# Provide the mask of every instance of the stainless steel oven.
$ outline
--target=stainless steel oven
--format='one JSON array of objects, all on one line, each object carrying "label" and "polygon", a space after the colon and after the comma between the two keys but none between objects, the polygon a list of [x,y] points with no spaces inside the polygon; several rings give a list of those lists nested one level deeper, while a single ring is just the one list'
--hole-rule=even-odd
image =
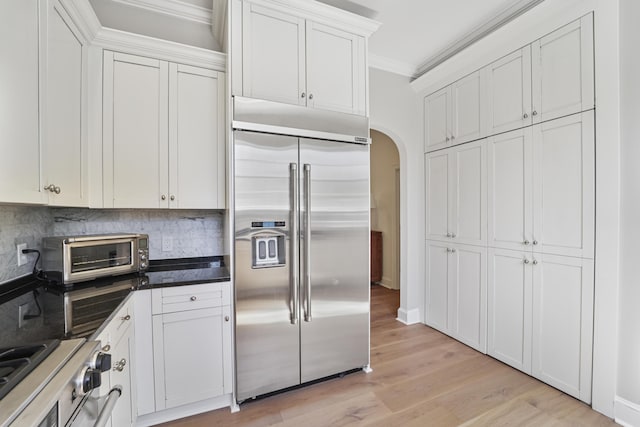
[{"label": "stainless steel oven", "polygon": [[148,269],[149,243],[147,234],[105,234],[103,235],[66,236],[47,237],[43,239],[42,267],[48,279],[64,285],[95,279],[101,277],[125,274],[144,271]]}]

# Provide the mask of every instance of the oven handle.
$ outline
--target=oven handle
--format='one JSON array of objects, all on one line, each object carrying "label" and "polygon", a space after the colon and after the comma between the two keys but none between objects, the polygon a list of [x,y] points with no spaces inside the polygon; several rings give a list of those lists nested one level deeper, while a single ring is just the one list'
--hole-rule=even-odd
[{"label": "oven handle", "polygon": [[116,385],[109,391],[107,399],[104,406],[97,419],[93,427],[104,427],[111,416],[113,410],[118,400],[122,394],[122,386]]}]

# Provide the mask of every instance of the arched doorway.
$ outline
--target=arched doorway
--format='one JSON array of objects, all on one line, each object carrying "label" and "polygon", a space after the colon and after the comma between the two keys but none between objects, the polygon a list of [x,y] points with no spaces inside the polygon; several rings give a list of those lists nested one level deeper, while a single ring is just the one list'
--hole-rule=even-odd
[{"label": "arched doorway", "polygon": [[382,273],[378,283],[390,289],[400,290],[400,159],[398,149],[395,142],[387,134],[371,129],[371,136],[372,141],[371,150],[371,229],[382,233]]}]

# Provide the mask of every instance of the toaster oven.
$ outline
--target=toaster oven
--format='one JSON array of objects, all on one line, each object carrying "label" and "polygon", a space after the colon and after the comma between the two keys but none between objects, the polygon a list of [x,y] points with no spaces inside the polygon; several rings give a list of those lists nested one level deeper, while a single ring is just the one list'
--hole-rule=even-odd
[{"label": "toaster oven", "polygon": [[149,246],[148,235],[144,234],[104,234],[101,235],[65,236],[47,237],[43,239],[42,266],[48,280],[64,285],[95,279],[101,277],[118,275],[145,271],[148,267]]}]

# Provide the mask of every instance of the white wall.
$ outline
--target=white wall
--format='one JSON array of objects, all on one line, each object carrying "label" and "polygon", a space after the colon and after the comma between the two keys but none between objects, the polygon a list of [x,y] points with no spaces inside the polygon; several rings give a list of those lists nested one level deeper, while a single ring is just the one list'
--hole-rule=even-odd
[{"label": "white wall", "polygon": [[424,194],[422,132],[418,98],[409,85],[409,78],[375,69],[370,69],[370,112],[371,128],[384,133],[394,140],[398,148],[400,160],[401,186],[401,210],[400,214],[401,236],[400,266],[401,276],[401,298],[398,319],[406,323],[416,323],[424,321]]},{"label": "white wall", "polygon": [[[609,416],[613,417],[617,378],[626,376],[626,367],[617,368],[619,344],[618,336],[619,272],[620,204],[620,71],[618,6],[620,1],[632,3],[638,0],[548,0],[455,56],[412,83],[412,87],[422,97],[541,37],[557,28],[594,10],[596,102],[596,237],[593,375],[592,402],[593,408]],[[627,344],[621,344],[620,351],[626,351]],[[640,386],[636,380],[634,390]],[[637,26],[637,20],[629,19]],[[634,363],[639,364],[640,360],[636,358]],[[640,338],[635,336],[634,343]]]},{"label": "white wall", "polygon": [[[640,75],[640,57],[637,52],[640,41],[640,29],[637,24],[640,17],[640,3],[636,0],[621,0],[620,5],[620,50],[621,66],[620,89],[621,159],[621,224],[620,249],[620,286],[618,363],[616,417],[633,425],[640,425],[640,283],[638,277],[638,264],[640,258],[640,183],[640,85],[637,80]],[[632,406],[627,416],[622,406]]]},{"label": "white wall", "polygon": [[372,141],[370,153],[371,187],[371,196],[375,202],[371,211],[371,229],[382,232],[382,285],[392,289],[400,289],[396,276],[396,240],[399,240],[396,223],[396,169],[399,165],[399,155],[396,145],[386,134],[373,130],[371,134]]}]

